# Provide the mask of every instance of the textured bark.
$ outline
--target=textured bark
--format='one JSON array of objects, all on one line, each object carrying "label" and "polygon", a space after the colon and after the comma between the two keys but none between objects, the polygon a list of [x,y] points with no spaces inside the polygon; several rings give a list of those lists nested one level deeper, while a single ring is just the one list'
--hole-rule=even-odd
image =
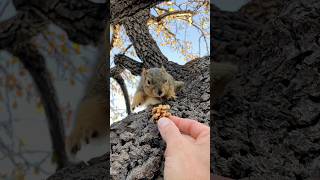
[{"label": "textured bark", "polygon": [[108,153],[100,157],[94,158],[89,161],[86,163],[82,162],[77,164],[71,165],[57,172],[53,175],[48,178],[48,180],[80,180],[78,179],[85,180],[89,180],[87,179],[94,180],[109,180],[110,165],[109,162],[109,155]]},{"label": "textured bark", "polygon": [[121,74],[124,70],[124,68],[120,66],[114,66],[110,71],[110,76],[117,82],[121,89],[123,94],[126,106],[126,110],[127,114],[131,114],[130,101],[128,91],[124,80]]},{"label": "textured bark", "polygon": [[[159,134],[156,124],[150,120],[151,116],[150,108],[149,108],[141,112],[132,114],[126,118],[119,122],[112,124],[110,132],[110,141],[111,145],[110,162],[111,165],[110,174],[111,179],[141,179],[145,178],[149,179],[156,178],[161,178],[163,175],[163,157],[164,143]],[[209,73],[209,56],[191,61],[182,67],[186,69],[186,74],[181,74],[186,85],[183,91],[179,93],[176,101],[163,102],[171,105],[171,113],[178,116],[186,118],[192,118],[204,123],[209,124],[210,104],[209,84],[210,80]]]},{"label": "textured bark", "polygon": [[[320,18],[320,1],[312,0],[303,1],[292,0],[283,6],[277,1],[265,3],[277,4],[273,9],[269,9],[259,1],[254,1],[236,13],[217,12],[215,17],[211,19],[215,28],[212,34],[214,45],[217,49],[213,56],[215,60],[224,60],[237,62],[239,66],[239,72],[236,79],[232,81],[223,97],[215,99],[213,107],[214,128],[216,132],[215,149],[216,164],[212,163],[218,174],[238,179],[306,179],[314,177],[319,178],[320,166],[320,122],[319,94],[320,84],[320,47],[319,38]],[[261,8],[254,9],[249,13],[248,7],[253,7],[258,4],[266,11],[259,15]],[[221,17],[227,18],[223,21],[219,21]]]},{"label": "textured bark", "polygon": [[[184,70],[184,68],[173,62],[168,60],[168,59],[160,50],[160,49],[150,33],[147,23],[150,16],[150,10],[146,9],[141,11],[135,15],[131,17],[129,17],[123,21],[123,25],[130,40],[133,44],[136,53],[139,59],[143,61],[142,66],[146,68],[157,67],[163,66],[178,80],[185,78],[182,76],[188,72]],[[142,69],[128,69],[131,71],[140,75]]]},{"label": "textured bark", "polygon": [[111,19],[110,24],[116,24],[120,23],[120,21],[129,16],[135,15],[138,12],[144,9],[148,9],[166,0],[147,0],[149,1],[141,0],[120,0],[122,1],[116,0],[111,0],[110,3],[111,15]]},{"label": "textured bark", "polygon": [[151,10],[148,9],[141,11],[134,16],[130,17],[128,17],[125,21],[124,19],[123,25],[130,40],[133,44],[135,49],[135,51],[139,59],[143,61],[144,67],[158,67],[164,64],[168,61],[166,57],[161,53],[160,49],[157,45],[151,34],[149,32],[149,28],[147,24],[148,20],[150,17],[150,11]]},{"label": "textured bark", "polygon": [[142,73],[143,64],[132,59],[124,55],[120,54],[116,55],[115,56],[114,61],[116,65],[127,69],[130,69],[131,73],[136,76],[140,75],[141,71]]}]

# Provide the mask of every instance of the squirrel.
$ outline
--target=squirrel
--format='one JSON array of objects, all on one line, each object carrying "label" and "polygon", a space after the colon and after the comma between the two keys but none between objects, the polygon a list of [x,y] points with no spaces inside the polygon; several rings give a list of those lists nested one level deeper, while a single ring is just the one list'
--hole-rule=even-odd
[{"label": "squirrel", "polygon": [[235,65],[230,63],[226,63],[216,62],[213,61],[211,64],[211,77],[213,77],[213,85],[214,91],[213,93],[216,97],[224,95],[223,94],[224,90],[226,86],[235,76],[235,75],[238,71],[238,67]]},{"label": "squirrel", "polygon": [[136,91],[134,95],[131,107],[132,111],[133,110],[137,107],[143,105],[147,105],[145,106],[158,104],[160,103],[162,99],[176,99],[176,92],[179,91],[183,87],[184,83],[183,81],[176,81],[166,70],[163,66],[160,68],[154,68],[146,69],[144,68],[142,69],[141,78]]},{"label": "squirrel", "polygon": [[94,71],[89,80],[86,88],[85,95],[81,101],[78,105],[76,115],[74,122],[74,126],[71,130],[70,134],[66,137],[66,149],[68,154],[75,155],[81,148],[82,141],[88,144],[90,140],[105,137],[109,134],[109,123],[107,111],[108,90],[107,85],[107,65],[105,57],[107,53],[104,46],[99,47],[100,53],[98,56],[99,59],[95,67]]}]

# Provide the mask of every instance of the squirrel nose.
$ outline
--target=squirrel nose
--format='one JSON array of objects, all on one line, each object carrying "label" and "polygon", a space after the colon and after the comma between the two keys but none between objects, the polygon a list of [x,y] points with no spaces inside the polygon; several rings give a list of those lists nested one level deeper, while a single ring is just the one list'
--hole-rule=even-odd
[{"label": "squirrel nose", "polygon": [[162,95],[162,91],[160,90],[158,90],[158,95],[161,96]]}]

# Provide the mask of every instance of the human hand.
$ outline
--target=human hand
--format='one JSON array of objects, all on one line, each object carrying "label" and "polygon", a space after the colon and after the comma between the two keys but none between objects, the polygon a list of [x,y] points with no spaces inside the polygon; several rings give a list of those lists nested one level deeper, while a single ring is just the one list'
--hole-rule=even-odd
[{"label": "human hand", "polygon": [[185,119],[174,116],[170,116],[169,118],[161,118],[158,122],[158,126],[160,133],[162,137],[165,141],[167,145],[165,153],[164,180],[210,180],[210,129],[209,127],[194,120],[189,119]]}]

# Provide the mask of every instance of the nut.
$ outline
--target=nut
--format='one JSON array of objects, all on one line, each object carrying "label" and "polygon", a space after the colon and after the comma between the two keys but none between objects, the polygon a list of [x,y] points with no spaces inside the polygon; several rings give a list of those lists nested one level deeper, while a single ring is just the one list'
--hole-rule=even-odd
[{"label": "nut", "polygon": [[169,112],[170,108],[170,105],[160,105],[158,106],[153,108],[152,111],[152,115],[151,119],[156,122],[157,121],[162,117],[167,117],[171,116],[171,113]]}]

